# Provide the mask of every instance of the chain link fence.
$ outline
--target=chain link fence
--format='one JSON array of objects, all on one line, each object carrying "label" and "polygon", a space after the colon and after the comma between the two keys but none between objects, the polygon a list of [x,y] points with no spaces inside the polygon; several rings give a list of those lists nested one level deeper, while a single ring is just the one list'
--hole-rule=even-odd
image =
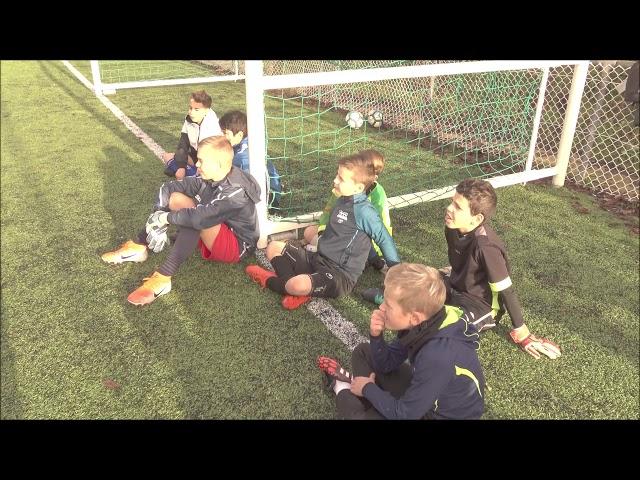
[{"label": "chain link fence", "polygon": [[[602,192],[633,201],[638,201],[640,180],[639,167],[639,128],[634,123],[634,114],[639,105],[626,102],[623,92],[631,62],[626,61],[593,61],[590,65],[581,105],[566,178],[597,193]],[[567,95],[573,73],[572,66],[554,68],[550,73],[534,162],[545,166],[554,165],[567,103]]]}]

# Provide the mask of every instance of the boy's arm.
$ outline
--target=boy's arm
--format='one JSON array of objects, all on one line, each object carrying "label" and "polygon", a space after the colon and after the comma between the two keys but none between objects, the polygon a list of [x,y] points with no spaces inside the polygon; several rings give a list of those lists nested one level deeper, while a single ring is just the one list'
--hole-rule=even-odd
[{"label": "boy's arm", "polygon": [[181,181],[171,181],[163,183],[160,188],[153,207],[154,211],[162,210],[169,211],[169,200],[172,193],[177,192],[183,193],[188,196],[194,198],[203,184],[202,179],[195,177],[187,177]]},{"label": "boy's arm", "polygon": [[174,159],[176,163],[177,168],[186,168],[188,163],[188,155],[190,148],[190,144],[189,140],[188,135],[185,130],[181,134],[179,142],[174,155]]},{"label": "boy's arm", "polygon": [[514,328],[518,328],[524,324],[521,307],[517,296],[514,290],[504,257],[499,249],[493,246],[484,246],[481,250],[483,266],[489,280],[489,285],[494,297],[494,301],[491,307],[497,313],[501,308],[504,305],[511,318],[512,323]]},{"label": "boy's arm", "polygon": [[390,217],[389,210],[389,206],[386,193],[383,187],[378,183],[375,189],[373,190],[368,198],[380,216],[387,231],[392,235],[392,230]]},{"label": "boy's arm", "polygon": [[388,373],[399,367],[408,357],[408,351],[396,340],[388,344],[384,341],[384,334],[374,336],[370,334],[370,348],[371,348],[373,368],[376,373]]},{"label": "boy's arm", "polygon": [[[497,312],[504,308],[508,312],[512,322],[513,328],[510,334],[512,340],[528,353],[537,359],[543,354],[552,359],[556,359],[562,354],[559,346],[545,338],[532,335],[524,322],[521,306],[512,284],[504,257],[498,248],[489,246],[482,249],[483,262],[489,279],[489,284],[494,297],[493,310]],[[497,294],[497,304],[496,301],[495,294]]]},{"label": "boy's arm", "polygon": [[[386,193],[383,187],[378,183],[371,193],[368,198],[380,216],[387,231],[392,235],[392,230],[388,203]],[[376,243],[373,241],[373,246],[378,256],[382,256],[382,252]]]},{"label": "boy's arm", "polygon": [[337,202],[338,196],[332,191],[332,192],[328,200],[318,221],[319,232],[324,229],[319,227],[326,227],[330,217],[330,215]]},{"label": "boy's arm", "polygon": [[380,248],[386,262],[390,267],[400,263],[400,258],[396,248],[395,242],[386,229],[375,209],[369,207],[363,208],[359,211],[360,215],[356,218],[357,227],[366,233]]},{"label": "boy's arm", "polygon": [[241,147],[241,148],[234,156],[232,161],[233,165],[242,170],[249,173],[249,151],[246,144]]},{"label": "boy's arm", "polygon": [[402,396],[397,399],[374,383],[370,383],[364,386],[362,393],[383,416],[388,419],[420,419],[433,408],[441,393],[451,380],[452,371],[454,363],[449,350],[444,346],[423,347],[423,351],[419,352],[415,360],[413,377],[408,388]]},{"label": "boy's arm", "polygon": [[[206,204],[197,204],[195,208],[184,208],[174,212],[169,213],[167,219],[169,223],[192,228],[196,230],[202,230],[221,223],[237,214],[243,207],[246,201],[251,201],[246,196],[243,187],[234,187],[223,191],[219,191],[215,198]],[[188,179],[193,177],[185,177]]]}]

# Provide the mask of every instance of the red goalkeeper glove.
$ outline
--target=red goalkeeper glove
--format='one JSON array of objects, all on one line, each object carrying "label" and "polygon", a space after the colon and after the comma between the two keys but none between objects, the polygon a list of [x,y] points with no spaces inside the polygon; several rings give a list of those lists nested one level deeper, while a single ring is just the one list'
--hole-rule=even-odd
[{"label": "red goalkeeper glove", "polygon": [[510,335],[513,341],[518,345],[526,352],[533,356],[534,358],[539,359],[542,353],[551,359],[555,359],[561,356],[561,351],[559,346],[545,338],[536,336],[531,333],[526,325],[522,325],[521,327],[511,330]]}]

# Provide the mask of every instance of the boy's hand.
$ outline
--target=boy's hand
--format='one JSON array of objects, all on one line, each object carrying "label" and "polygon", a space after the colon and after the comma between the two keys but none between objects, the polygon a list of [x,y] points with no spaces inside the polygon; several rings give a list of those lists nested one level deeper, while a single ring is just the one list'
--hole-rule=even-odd
[{"label": "boy's hand", "polygon": [[181,180],[185,177],[186,171],[186,169],[184,168],[178,168],[176,171],[175,176],[177,180]]},{"label": "boy's hand", "polygon": [[437,270],[444,276],[450,276],[451,274],[452,267],[451,266],[447,266],[439,269]]},{"label": "boy's hand", "polygon": [[375,383],[375,374],[376,373],[372,372],[369,377],[365,377],[361,376],[357,377],[354,377],[351,383],[351,392],[355,395],[359,397],[363,397],[362,391],[365,385],[369,383]]},{"label": "boy's hand", "polygon": [[385,314],[381,310],[377,309],[372,312],[370,323],[370,332],[371,336],[378,336],[382,334],[385,328]]},{"label": "boy's hand", "polygon": [[154,253],[158,253],[164,249],[164,247],[170,244],[170,241],[167,234],[167,226],[152,229],[148,234],[146,238],[147,244],[149,249],[153,251]]},{"label": "boy's hand", "polygon": [[512,330],[510,333],[511,339],[526,352],[533,356],[534,358],[539,359],[541,353],[552,359],[556,359],[562,354],[559,346],[545,338],[536,336],[530,333],[528,328],[525,324],[520,327]]},{"label": "boy's hand", "polygon": [[159,229],[168,224],[167,218],[169,212],[164,211],[160,210],[152,213],[148,218],[146,225],[146,232],[149,233],[153,230]]}]

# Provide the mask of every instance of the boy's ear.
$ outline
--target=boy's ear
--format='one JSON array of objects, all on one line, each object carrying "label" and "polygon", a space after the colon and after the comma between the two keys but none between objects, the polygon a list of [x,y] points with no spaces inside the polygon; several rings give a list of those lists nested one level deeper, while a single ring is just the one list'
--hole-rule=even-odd
[{"label": "boy's ear", "polygon": [[423,322],[425,319],[426,321],[426,315],[421,312],[415,311],[410,313],[410,322],[412,326],[416,326]]},{"label": "boy's ear", "polygon": [[474,216],[477,225],[481,225],[483,222],[485,218],[483,214],[481,213],[479,213]]},{"label": "boy's ear", "polygon": [[244,136],[244,131],[241,130],[240,129],[236,135],[240,135],[240,140],[244,139],[245,135]]}]

